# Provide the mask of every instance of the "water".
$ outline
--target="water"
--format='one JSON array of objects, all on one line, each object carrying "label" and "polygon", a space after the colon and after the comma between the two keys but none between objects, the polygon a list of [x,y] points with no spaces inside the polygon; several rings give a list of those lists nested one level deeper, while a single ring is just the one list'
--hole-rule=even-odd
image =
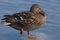
[{"label": "water", "polygon": [[[38,37],[35,39],[28,39],[27,37],[27,33],[26,32],[22,35],[19,34],[19,31],[14,29],[7,26],[0,25],[0,40],[60,40],[60,0],[0,0],[0,19],[2,19],[3,17],[2,16],[6,14],[10,14],[22,11],[29,10],[29,8],[30,8],[32,4],[36,4],[36,3],[40,5],[43,10],[44,10],[47,15],[47,20],[46,25],[45,25],[42,27],[34,31],[31,31],[31,34],[35,35]],[[0,20],[0,21],[1,21],[2,20]]]}]

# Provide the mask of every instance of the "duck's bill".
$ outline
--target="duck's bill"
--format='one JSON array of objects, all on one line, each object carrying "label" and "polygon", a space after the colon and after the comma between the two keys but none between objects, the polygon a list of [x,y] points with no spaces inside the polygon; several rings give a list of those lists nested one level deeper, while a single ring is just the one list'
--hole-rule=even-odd
[{"label": "duck's bill", "polygon": [[4,22],[6,21],[1,21],[1,24],[4,25],[10,25],[12,23]]}]

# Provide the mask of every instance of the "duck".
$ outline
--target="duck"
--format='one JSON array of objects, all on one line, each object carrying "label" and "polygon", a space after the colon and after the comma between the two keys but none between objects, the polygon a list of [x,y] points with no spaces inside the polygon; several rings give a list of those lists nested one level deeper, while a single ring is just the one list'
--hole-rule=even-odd
[{"label": "duck", "polygon": [[38,29],[43,26],[46,22],[46,14],[45,13],[38,4],[33,4],[30,9],[29,11],[24,11],[12,14],[8,15],[3,15],[4,18],[2,19],[1,23],[5,25],[9,26],[17,30],[19,30],[21,35],[23,35],[24,31],[27,31],[27,35],[29,35],[26,37],[30,38],[34,38],[36,36],[31,35],[30,32],[30,31]]}]

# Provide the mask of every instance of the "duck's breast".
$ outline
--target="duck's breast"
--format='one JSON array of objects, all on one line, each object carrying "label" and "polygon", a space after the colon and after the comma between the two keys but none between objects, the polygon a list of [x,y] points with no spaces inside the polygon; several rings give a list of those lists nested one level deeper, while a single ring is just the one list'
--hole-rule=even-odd
[{"label": "duck's breast", "polygon": [[[26,26],[24,27],[24,30],[35,30],[35,29],[38,29],[40,27],[45,24],[45,21],[46,21],[46,16],[42,16],[43,15],[37,14],[37,15],[31,15],[31,18],[26,21],[30,22],[26,24]],[[32,18],[32,19],[31,18]]]}]

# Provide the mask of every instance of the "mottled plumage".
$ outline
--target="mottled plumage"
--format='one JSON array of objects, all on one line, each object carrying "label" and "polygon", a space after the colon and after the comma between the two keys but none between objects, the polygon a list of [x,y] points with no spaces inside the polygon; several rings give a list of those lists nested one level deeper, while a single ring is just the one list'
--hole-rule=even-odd
[{"label": "mottled plumage", "polygon": [[29,31],[37,29],[43,25],[44,25],[46,20],[46,16],[44,12],[42,10],[38,4],[33,4],[29,11],[21,12],[10,15],[4,15],[5,19],[4,17],[2,20],[7,23],[12,23],[7,26],[9,26],[16,29],[21,31],[22,34],[22,31],[27,31],[29,36]]}]

